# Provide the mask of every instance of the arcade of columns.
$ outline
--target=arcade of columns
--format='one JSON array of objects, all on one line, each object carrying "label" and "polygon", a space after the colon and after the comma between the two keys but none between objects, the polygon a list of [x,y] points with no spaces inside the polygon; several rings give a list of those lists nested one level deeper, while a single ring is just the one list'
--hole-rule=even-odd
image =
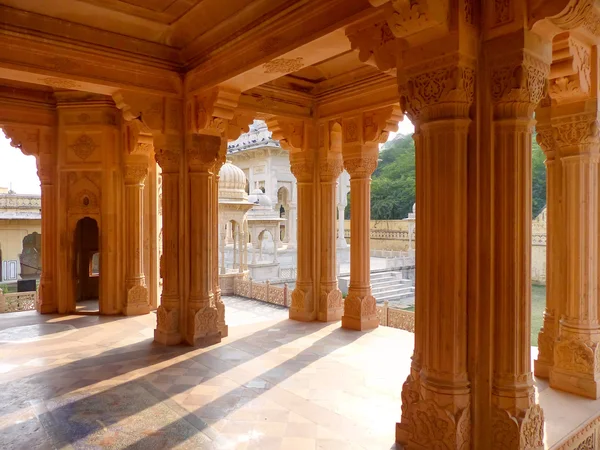
[{"label": "arcade of columns", "polygon": [[[341,327],[364,331],[378,326],[375,301],[370,292],[369,247],[370,176],[377,166],[378,147],[405,113],[415,126],[418,212],[415,347],[409,376],[402,390],[402,420],[397,426],[397,441],[416,449],[542,449],[544,414],[535,401],[530,354],[531,138],[537,120],[538,139],[548,157],[548,299],[535,374],[549,379],[552,387],[596,399],[600,397],[599,230],[598,39],[600,35],[600,12],[592,0],[399,1],[371,0],[373,14],[347,27],[346,33],[360,60],[396,77],[399,95],[384,101],[354,94],[328,105],[312,98],[309,115],[287,114],[267,102],[248,103],[242,90],[223,85],[198,92],[191,89],[180,96],[164,96],[120,88],[105,97],[57,90],[51,103],[39,98],[18,99],[3,96],[0,123],[14,144],[37,157],[42,188],[43,264],[39,310],[44,313],[72,311],[70,254],[72,230],[80,217],[97,218],[101,232],[101,313],[143,314],[156,304],[156,248],[145,244],[155,222],[156,199],[143,184],[156,178],[152,156],[162,170],[163,252],[160,269],[163,285],[154,340],[163,344],[211,345],[228,334],[218,280],[218,172],[225,160],[227,142],[238,137],[258,113],[266,119],[273,134],[290,153],[291,168],[298,181],[298,274],[290,311],[291,320],[341,321]],[[344,167],[350,175],[352,205],[350,290],[344,302],[337,286],[335,256],[335,181]]]}]

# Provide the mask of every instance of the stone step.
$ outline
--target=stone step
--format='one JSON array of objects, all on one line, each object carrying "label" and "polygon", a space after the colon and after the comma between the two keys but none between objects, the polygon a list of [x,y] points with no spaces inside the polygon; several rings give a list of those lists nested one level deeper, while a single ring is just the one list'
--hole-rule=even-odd
[{"label": "stone step", "polygon": [[389,301],[395,300],[399,300],[405,298],[413,297],[414,295],[414,291],[409,291],[411,292],[397,293],[373,294],[373,295],[377,301],[378,302],[382,302],[386,300]]},{"label": "stone step", "polygon": [[371,280],[371,285],[374,286],[398,285],[402,285],[404,286],[408,285],[412,286],[412,282],[409,280],[398,278],[391,278],[389,279],[381,279]]},{"label": "stone step", "polygon": [[414,295],[414,289],[410,288],[408,289],[400,289],[390,290],[372,291],[372,295],[376,297],[376,298],[381,297],[391,296],[398,295]]}]

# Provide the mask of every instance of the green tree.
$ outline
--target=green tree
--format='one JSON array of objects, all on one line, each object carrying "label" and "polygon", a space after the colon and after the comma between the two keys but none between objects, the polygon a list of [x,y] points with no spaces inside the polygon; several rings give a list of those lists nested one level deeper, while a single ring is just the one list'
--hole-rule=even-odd
[{"label": "green tree", "polygon": [[545,156],[534,136],[533,138],[532,151],[532,217],[535,218],[542,210],[546,204],[546,179]]}]

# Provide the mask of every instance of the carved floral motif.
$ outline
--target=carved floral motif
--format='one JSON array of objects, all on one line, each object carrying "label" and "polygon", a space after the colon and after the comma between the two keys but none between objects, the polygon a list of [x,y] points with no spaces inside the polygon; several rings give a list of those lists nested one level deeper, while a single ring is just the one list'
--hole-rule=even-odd
[{"label": "carved floral motif", "polygon": [[85,160],[90,157],[95,150],[98,146],[91,137],[86,134],[81,134],[73,144],[69,146],[69,147],[78,158]]},{"label": "carved floral motif", "polygon": [[349,293],[345,300],[344,307],[344,315],[349,317],[358,318],[363,318],[377,316],[376,300],[373,296],[369,295],[362,297],[352,293]]},{"label": "carved floral motif", "polygon": [[533,405],[523,413],[522,417],[515,417],[507,411],[494,406],[492,417],[492,441],[494,448],[502,450],[512,450],[516,448],[529,449],[544,448],[543,437],[543,432],[544,417],[542,409],[539,405]]},{"label": "carved floral motif", "polygon": [[124,176],[127,183],[136,184],[143,184],[148,174],[148,169],[146,166],[134,165],[126,165],[124,172]]},{"label": "carved floral motif", "polygon": [[176,309],[169,310],[161,304],[157,311],[157,330],[167,333],[173,333],[178,331],[179,325],[179,311]]},{"label": "carved floral motif", "polygon": [[349,159],[344,159],[344,166],[350,176],[354,178],[365,177],[370,176],[374,172],[377,167],[378,161],[378,156],[364,156],[366,157],[361,157]]},{"label": "carved floral motif", "polygon": [[130,288],[127,293],[127,305],[149,305],[148,298],[148,290],[145,286],[137,285]]},{"label": "carved floral motif", "polygon": [[557,367],[571,372],[583,374],[592,374],[599,371],[597,367],[600,363],[596,354],[599,346],[596,344],[593,348],[582,341],[573,339],[574,340],[563,340],[556,342],[554,347],[555,365]]},{"label": "carved floral motif", "polygon": [[296,288],[292,293],[292,302],[291,306],[293,309],[297,309],[301,310],[304,309],[305,301],[305,292],[300,289]]},{"label": "carved floral motif", "polygon": [[155,159],[161,168],[164,173],[171,173],[179,171],[179,165],[181,154],[179,151],[169,148],[162,147],[155,149]]},{"label": "carved floral motif", "polygon": [[194,329],[196,335],[203,335],[212,333],[217,331],[218,315],[217,309],[213,307],[207,306],[196,312],[194,316]]}]

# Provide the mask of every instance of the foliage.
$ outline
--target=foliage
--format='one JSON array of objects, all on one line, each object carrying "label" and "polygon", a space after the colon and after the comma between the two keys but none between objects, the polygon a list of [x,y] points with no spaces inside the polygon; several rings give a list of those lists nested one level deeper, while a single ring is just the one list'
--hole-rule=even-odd
[{"label": "foliage", "polygon": [[[371,194],[371,219],[376,220],[397,220],[406,218],[415,202],[415,152],[414,141],[410,135],[398,135],[395,139],[385,144],[381,150],[379,164],[372,177]],[[532,146],[532,217],[536,217],[546,205],[546,180],[545,155],[537,143],[534,135]],[[349,196],[344,218],[349,219],[350,215],[351,202]]]},{"label": "foliage", "polygon": [[542,210],[546,204],[546,170],[544,162],[545,160],[545,156],[534,136],[532,148],[532,217],[535,218]]}]

